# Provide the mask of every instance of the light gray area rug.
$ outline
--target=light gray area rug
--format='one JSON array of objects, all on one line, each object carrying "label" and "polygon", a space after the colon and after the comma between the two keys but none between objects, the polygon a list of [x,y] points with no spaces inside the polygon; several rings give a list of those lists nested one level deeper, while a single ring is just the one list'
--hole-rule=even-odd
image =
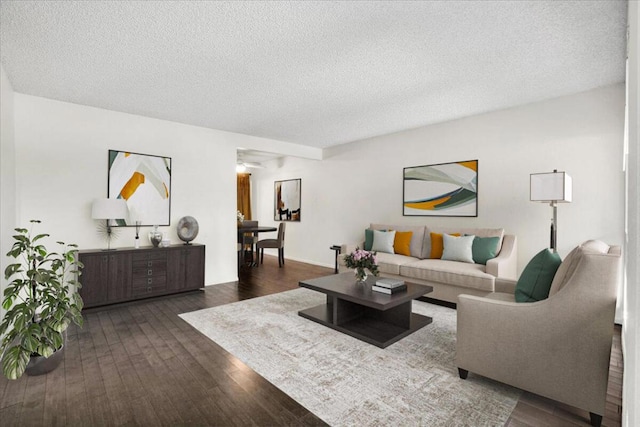
[{"label": "light gray area rug", "polygon": [[516,404],[520,393],[517,389],[474,375],[465,380],[458,379],[455,361],[456,310],[417,301],[413,301],[413,312],[433,317],[433,323],[386,348],[381,349],[298,316],[297,311],[326,302],[325,295],[303,288],[180,315],[187,322],[228,351],[324,421],[333,426],[387,426],[391,425],[414,426],[503,426]]}]

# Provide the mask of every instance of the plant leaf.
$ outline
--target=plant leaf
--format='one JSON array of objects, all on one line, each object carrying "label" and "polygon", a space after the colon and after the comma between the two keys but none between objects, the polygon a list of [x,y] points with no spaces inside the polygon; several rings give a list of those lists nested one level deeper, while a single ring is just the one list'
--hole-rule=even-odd
[{"label": "plant leaf", "polygon": [[22,265],[17,263],[15,263],[7,266],[5,270],[5,279],[7,279],[7,280],[13,275],[17,273],[22,271]]},{"label": "plant leaf", "polygon": [[7,350],[2,359],[3,371],[4,376],[11,380],[15,380],[22,376],[29,361],[30,353],[19,346],[13,346]]},{"label": "plant leaf", "polygon": [[42,356],[47,358],[51,356],[54,352],[54,348],[52,346],[41,343],[38,347],[36,351],[36,353],[37,353]]}]

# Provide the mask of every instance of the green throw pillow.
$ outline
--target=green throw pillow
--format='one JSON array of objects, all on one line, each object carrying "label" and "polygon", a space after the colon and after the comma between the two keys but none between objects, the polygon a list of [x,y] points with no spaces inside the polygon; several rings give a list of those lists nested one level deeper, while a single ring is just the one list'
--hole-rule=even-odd
[{"label": "green throw pillow", "polygon": [[482,264],[486,265],[488,260],[496,257],[498,245],[500,237],[484,237],[484,238],[476,236],[473,242],[472,249],[473,258],[474,262],[478,264]]},{"label": "green throw pillow", "polygon": [[366,230],[365,228],[365,233],[364,250],[370,251],[373,244],[373,230],[369,228],[367,228]]},{"label": "green throw pillow", "polygon": [[543,300],[548,297],[551,285],[556,272],[561,263],[560,255],[552,252],[548,249],[544,249],[532,258],[523,271],[517,282],[515,292],[515,298],[516,302],[533,302]]}]

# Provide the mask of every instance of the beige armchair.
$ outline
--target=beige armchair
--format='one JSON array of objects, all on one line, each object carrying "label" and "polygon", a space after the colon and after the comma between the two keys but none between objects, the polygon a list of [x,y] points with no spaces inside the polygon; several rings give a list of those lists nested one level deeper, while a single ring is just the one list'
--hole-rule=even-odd
[{"label": "beige armchair", "polygon": [[[561,264],[555,275],[548,299],[531,303],[516,303],[512,293],[493,293],[483,297],[459,295],[457,309],[457,347],[456,362],[461,379],[466,379],[469,372],[487,377],[575,407],[587,410],[590,414],[592,425],[600,426],[604,412],[615,314],[616,290],[621,268],[621,251],[619,246],[609,246],[599,241],[589,241],[575,248]],[[502,280],[501,289],[514,288],[515,281]]]}]

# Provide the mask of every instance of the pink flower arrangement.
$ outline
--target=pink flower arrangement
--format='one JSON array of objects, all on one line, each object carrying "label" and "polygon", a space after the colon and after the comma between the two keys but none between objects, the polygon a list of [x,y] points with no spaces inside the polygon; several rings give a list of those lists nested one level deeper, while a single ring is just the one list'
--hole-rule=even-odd
[{"label": "pink flower arrangement", "polygon": [[358,272],[364,273],[365,269],[369,270],[374,276],[378,276],[379,273],[376,256],[376,252],[363,250],[358,247],[357,246],[356,250],[349,254],[345,258],[345,265],[349,268],[354,268]]}]

